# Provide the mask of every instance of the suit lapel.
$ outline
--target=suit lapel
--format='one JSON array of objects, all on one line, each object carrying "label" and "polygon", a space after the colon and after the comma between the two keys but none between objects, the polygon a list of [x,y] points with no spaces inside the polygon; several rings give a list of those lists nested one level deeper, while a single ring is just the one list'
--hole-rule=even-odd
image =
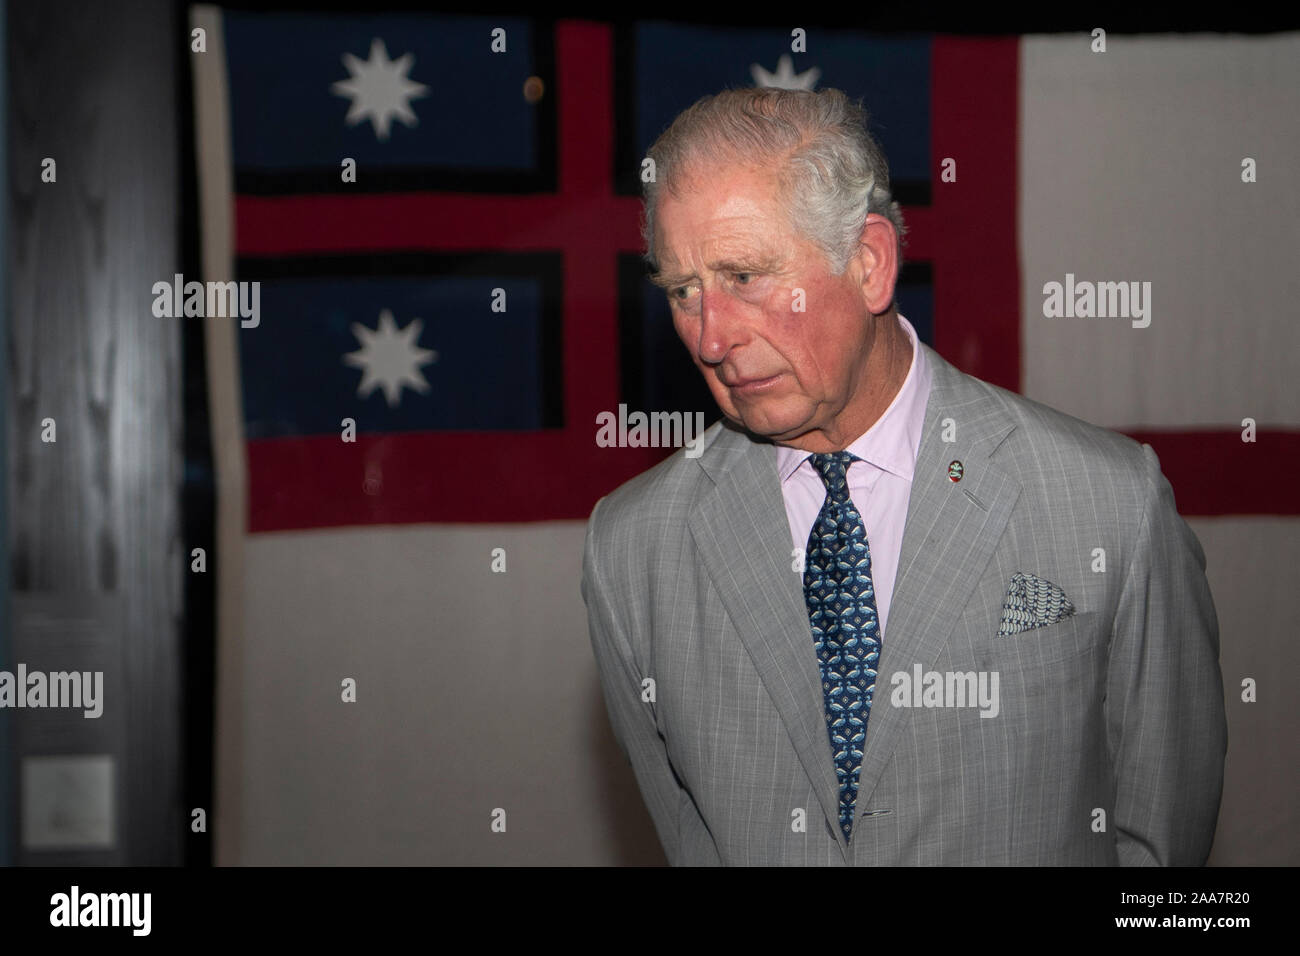
[{"label": "suit lapel", "polygon": [[[713,583],[765,687],[787,727],[795,749],[829,820],[838,817],[838,788],[827,738],[822,691],[802,589],[802,575],[793,569],[792,546],[773,446],[742,433],[724,421],[721,433],[699,459],[716,484],[691,513],[690,530]],[[831,827],[843,852],[848,847],[838,827]]]},{"label": "suit lapel", "polygon": [[[890,706],[890,675],[918,663],[929,670],[948,640],[990,558],[1020,494],[1019,480],[991,461],[991,455],[1015,427],[986,385],[961,373],[923,344],[933,378],[910,495],[904,534],[860,777],[858,807],[865,809],[895,749],[909,711]],[[698,460],[715,484],[691,512],[690,531],[712,581],[790,735],[793,745],[829,821],[838,819],[838,788],[827,738],[822,691],[802,589],[802,576],[792,568],[791,541],[772,444],[756,439],[724,420],[719,434]],[[960,483],[948,479],[948,464],[960,460],[964,468]],[[943,441],[944,421],[952,418],[957,440]],[[843,853],[848,847],[838,826],[831,828]]]},{"label": "suit lapel", "polygon": [[[1005,528],[1022,489],[1018,480],[991,460],[991,455],[1015,427],[987,385],[967,377],[923,344],[933,376],[911,491],[887,628],[882,641],[881,660],[869,723],[859,790],[859,807],[867,805],[895,749],[911,710],[890,705],[891,676],[898,671],[911,672],[915,663],[929,671],[948,641]],[[949,464],[957,460],[963,465],[960,481],[949,480]],[[944,442],[945,422],[951,418],[956,440]]]}]

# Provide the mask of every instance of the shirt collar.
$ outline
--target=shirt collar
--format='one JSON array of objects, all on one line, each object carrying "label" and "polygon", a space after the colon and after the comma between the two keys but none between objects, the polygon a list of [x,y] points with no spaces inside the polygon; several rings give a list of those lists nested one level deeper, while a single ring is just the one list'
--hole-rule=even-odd
[{"label": "shirt collar", "polygon": [[[930,388],[931,375],[914,328],[900,313],[898,320],[912,344],[912,358],[908,373],[890,405],[871,427],[848,446],[847,451],[881,469],[908,480],[912,480]],[[784,484],[811,454],[805,450],[777,445],[778,474]]]}]

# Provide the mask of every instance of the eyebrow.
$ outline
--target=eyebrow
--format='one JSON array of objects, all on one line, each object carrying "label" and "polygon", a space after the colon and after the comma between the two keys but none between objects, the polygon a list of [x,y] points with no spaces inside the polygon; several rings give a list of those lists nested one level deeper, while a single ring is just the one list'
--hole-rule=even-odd
[{"label": "eyebrow", "polygon": [[[705,264],[709,270],[720,272],[767,272],[774,271],[779,267],[781,260],[776,253],[756,255],[752,260],[729,259],[715,260]],[[676,274],[659,271],[648,275],[649,280],[657,287],[667,290],[682,284],[697,277],[693,274]]]}]

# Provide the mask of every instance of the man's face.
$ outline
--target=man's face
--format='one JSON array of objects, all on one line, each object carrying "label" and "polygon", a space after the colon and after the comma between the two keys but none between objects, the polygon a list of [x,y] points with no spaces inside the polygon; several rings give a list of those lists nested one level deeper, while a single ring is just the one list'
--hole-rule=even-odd
[{"label": "man's face", "polygon": [[776,175],[761,168],[732,165],[699,171],[678,200],[664,189],[657,210],[655,246],[659,269],[655,282],[667,289],[674,325],[723,413],[755,434],[786,442],[816,428],[831,427],[862,387],[861,379],[874,337],[874,324],[862,292],[860,267],[854,259],[841,277],[832,275],[821,250],[794,230],[781,211]]}]

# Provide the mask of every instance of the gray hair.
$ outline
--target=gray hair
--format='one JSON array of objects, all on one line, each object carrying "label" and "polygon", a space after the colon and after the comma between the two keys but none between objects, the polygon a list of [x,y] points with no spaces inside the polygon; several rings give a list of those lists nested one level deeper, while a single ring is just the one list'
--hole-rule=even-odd
[{"label": "gray hair", "polygon": [[748,165],[775,165],[784,209],[791,226],[821,249],[833,274],[841,275],[858,248],[866,217],[873,212],[887,218],[896,229],[900,264],[906,229],[899,204],[892,200],[887,161],[882,150],[867,130],[868,116],[864,107],[834,88],[815,91],[740,87],[702,98],[678,116],[646,154],[654,161],[654,178],[644,184],[643,235],[648,263],[657,268],[654,246],[655,211],[663,184],[675,198],[696,163],[739,162]]}]

